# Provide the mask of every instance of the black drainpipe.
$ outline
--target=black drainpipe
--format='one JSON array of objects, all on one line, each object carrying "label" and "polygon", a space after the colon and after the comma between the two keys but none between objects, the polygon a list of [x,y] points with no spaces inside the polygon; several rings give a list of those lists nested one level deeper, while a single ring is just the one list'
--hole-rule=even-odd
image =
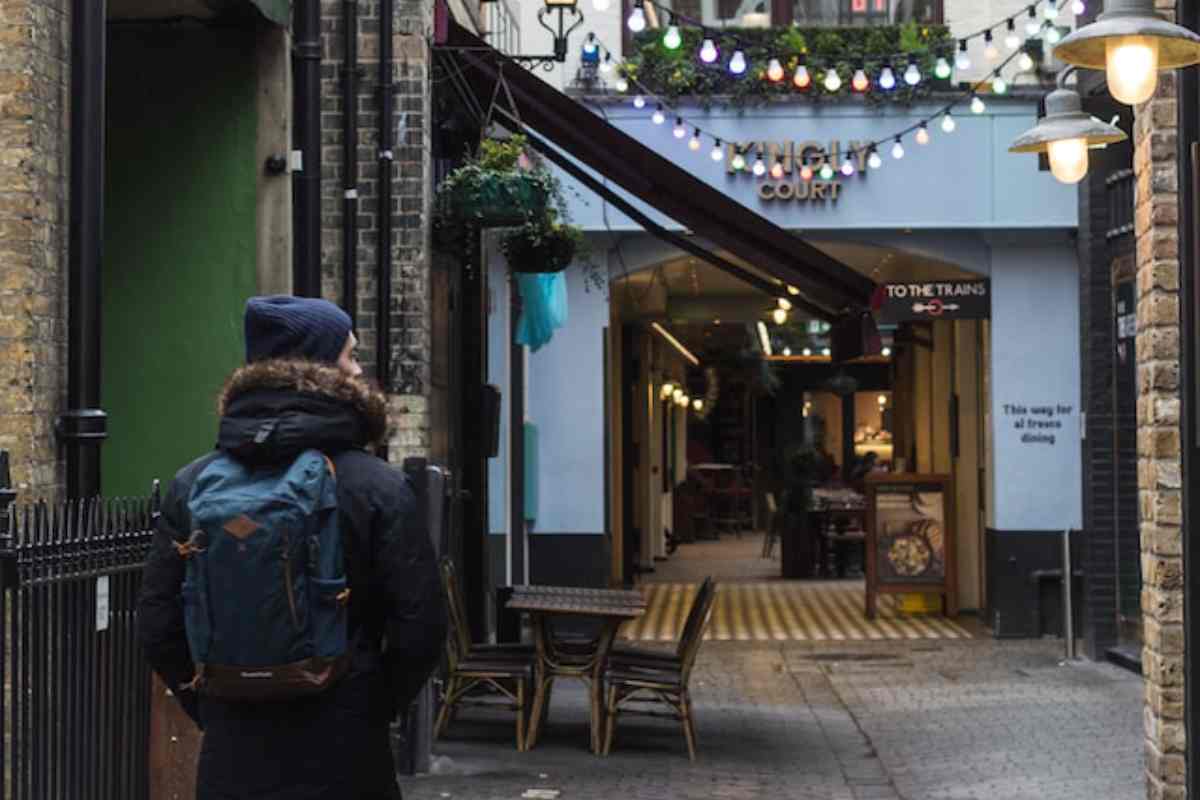
[{"label": "black drainpipe", "polygon": [[101,305],[101,270],[103,250],[106,0],[75,0],[72,5],[72,28],[70,164],[68,302],[68,369],[67,410],[58,420],[57,431],[66,448],[68,498],[93,497],[100,493],[100,445],[106,437],[106,413],[100,409]]},{"label": "black drainpipe", "polygon": [[299,153],[300,163],[293,166],[293,295],[319,297],[321,293],[320,259],[321,255],[321,203],[320,80],[321,52],[320,25],[320,0],[297,0],[294,9],[294,150]]},{"label": "black drainpipe", "polygon": [[342,216],[343,256],[343,306],[352,319],[357,321],[357,224],[358,202],[357,179],[358,168],[357,151],[358,128],[357,123],[357,84],[358,56],[357,47],[358,25],[358,0],[345,0],[343,6],[344,51],[342,96],[343,120],[343,178],[344,188]]},{"label": "black drainpipe", "polygon": [[391,354],[392,236],[392,172],[394,163],[393,144],[394,103],[395,87],[393,81],[394,58],[393,45],[394,0],[381,0],[380,10],[379,77],[379,162],[378,195],[379,208],[378,237],[376,345],[377,376],[380,387],[386,392],[391,391]]}]

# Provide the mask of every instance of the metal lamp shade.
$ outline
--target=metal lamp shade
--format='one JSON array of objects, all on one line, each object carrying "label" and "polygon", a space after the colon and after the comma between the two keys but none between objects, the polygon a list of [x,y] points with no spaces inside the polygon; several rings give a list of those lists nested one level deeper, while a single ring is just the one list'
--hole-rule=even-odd
[{"label": "metal lamp shade", "polygon": [[1169,70],[1200,63],[1200,36],[1184,27],[1166,21],[1154,10],[1154,0],[1108,0],[1105,4],[1107,10],[1094,22],[1075,31],[1063,39],[1054,49],[1054,56],[1068,64],[1103,71],[1106,67],[1106,40],[1135,36],[1156,38],[1159,48],[1159,70]]},{"label": "metal lamp shade", "polygon": [[1019,136],[1008,149],[1014,153],[1046,153],[1050,142],[1073,139],[1085,139],[1090,148],[1127,140],[1127,135],[1118,128],[1083,112],[1080,95],[1072,89],[1059,88],[1046,97],[1046,114],[1033,128]]}]

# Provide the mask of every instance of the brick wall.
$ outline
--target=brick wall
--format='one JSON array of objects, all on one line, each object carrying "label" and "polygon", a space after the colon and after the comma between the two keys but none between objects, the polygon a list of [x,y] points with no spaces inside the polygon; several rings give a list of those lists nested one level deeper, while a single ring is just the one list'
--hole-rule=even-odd
[{"label": "brick wall", "polygon": [[[392,123],[395,160],[393,164],[393,229],[391,323],[391,384],[392,436],[389,455],[394,460],[428,453],[430,439],[428,406],[430,317],[429,312],[428,214],[431,183],[429,73],[429,57],[424,37],[431,23],[431,4],[417,0],[395,0],[395,116]],[[357,255],[358,335],[362,359],[369,374],[375,374],[377,279],[379,142],[378,81],[379,1],[359,2],[358,60],[360,69],[357,95],[351,106],[358,115],[358,173],[356,182],[359,198]],[[323,219],[322,273],[324,297],[342,301],[342,202],[344,183],[342,151],[343,100],[342,96],[343,30],[343,3],[337,0],[322,2],[323,61],[322,65]]]},{"label": "brick wall", "polygon": [[61,486],[65,471],[50,427],[65,403],[65,307],[67,130],[69,65],[67,43],[69,32],[66,0],[0,0],[0,449],[10,450],[15,481],[21,490],[51,491]]},{"label": "brick wall", "polygon": [[[1172,73],[1163,73],[1155,98],[1137,109],[1134,137],[1137,186],[1136,228],[1137,246],[1138,473],[1142,546],[1144,637],[1143,663],[1146,696],[1145,715],[1147,794],[1149,798],[1185,798],[1183,628],[1183,578],[1181,518],[1179,270],[1178,235],[1178,171],[1176,161],[1176,83]],[[1160,11],[1171,15],[1174,1],[1156,0]]]}]

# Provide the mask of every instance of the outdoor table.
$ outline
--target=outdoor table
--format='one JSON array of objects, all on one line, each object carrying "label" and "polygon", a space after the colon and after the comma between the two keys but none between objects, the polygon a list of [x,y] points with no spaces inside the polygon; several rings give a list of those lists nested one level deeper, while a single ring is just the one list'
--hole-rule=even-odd
[{"label": "outdoor table", "polygon": [[[639,591],[632,591],[545,586],[516,586],[507,608],[528,613],[531,619],[536,649],[534,702],[526,740],[528,749],[536,745],[552,682],[559,677],[579,678],[590,684],[590,746],[593,753],[600,754],[602,728],[603,700],[602,674],[620,624],[645,614],[646,604],[644,596]],[[567,647],[553,636],[550,619],[557,616],[590,618],[601,622],[601,631],[595,639]]]},{"label": "outdoor table", "polygon": [[831,542],[826,538],[825,529],[835,517],[849,517],[858,519],[863,530],[867,527],[868,508],[865,496],[856,491],[846,488],[840,489],[821,487],[813,491],[808,511],[814,523],[811,528],[816,560],[813,571],[818,575],[828,577],[832,576],[829,561]]}]

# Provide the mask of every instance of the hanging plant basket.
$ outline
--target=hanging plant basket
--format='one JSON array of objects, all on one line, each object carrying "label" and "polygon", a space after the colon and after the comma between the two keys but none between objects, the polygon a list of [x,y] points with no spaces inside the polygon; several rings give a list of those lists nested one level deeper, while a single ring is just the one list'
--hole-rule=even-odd
[{"label": "hanging plant basket", "polygon": [[512,272],[531,273],[556,273],[565,270],[574,260],[583,236],[579,229],[570,225],[540,222],[526,224],[506,236],[502,242],[502,250]]},{"label": "hanging plant basket", "polygon": [[531,219],[536,219],[545,215],[550,190],[542,176],[520,171],[503,173],[481,173],[455,183],[446,195],[452,217],[484,227],[505,227],[521,225]]}]

